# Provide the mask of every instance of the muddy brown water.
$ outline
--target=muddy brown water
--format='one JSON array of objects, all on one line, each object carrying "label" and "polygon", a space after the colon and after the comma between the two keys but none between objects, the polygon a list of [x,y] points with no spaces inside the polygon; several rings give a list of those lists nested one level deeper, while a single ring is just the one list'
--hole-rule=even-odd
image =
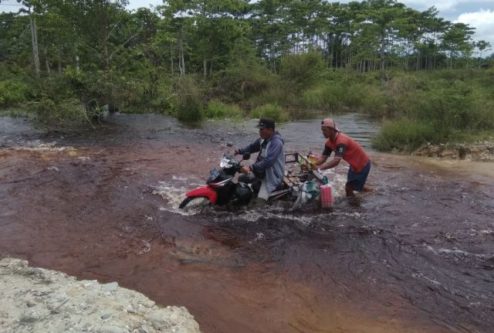
[{"label": "muddy brown water", "polygon": [[[45,134],[35,131],[20,120],[0,117],[0,255],[28,259],[32,265],[59,270],[83,279],[97,279],[103,282],[118,281],[122,286],[140,291],[161,305],[184,305],[193,314],[205,332],[492,332],[494,321],[494,179],[493,164],[431,160],[382,154],[369,150],[374,163],[368,182],[374,191],[363,196],[359,207],[351,206],[342,198],[338,198],[332,211],[291,212],[271,207],[262,210],[208,211],[192,215],[181,214],[177,206],[185,191],[203,182],[210,168],[215,166],[222,154],[256,137],[254,122],[235,124],[212,122],[199,129],[187,128],[168,118],[150,115],[130,116],[117,115],[100,130],[76,135]],[[317,119],[286,124],[280,127],[289,151],[321,151],[322,140]],[[337,118],[338,125],[368,146],[377,126],[353,114]],[[342,187],[347,168],[341,166],[335,176],[335,187]]]}]

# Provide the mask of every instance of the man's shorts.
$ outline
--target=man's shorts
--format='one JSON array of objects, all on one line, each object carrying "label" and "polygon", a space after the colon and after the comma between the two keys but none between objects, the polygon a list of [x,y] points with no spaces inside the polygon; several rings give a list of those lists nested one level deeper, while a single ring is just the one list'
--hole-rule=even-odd
[{"label": "man's shorts", "polygon": [[352,168],[350,167],[348,171],[347,181],[347,185],[351,185],[354,190],[358,191],[362,191],[366,182],[369,172],[370,172],[371,164],[370,159],[368,162],[361,172],[359,173],[354,172]]}]

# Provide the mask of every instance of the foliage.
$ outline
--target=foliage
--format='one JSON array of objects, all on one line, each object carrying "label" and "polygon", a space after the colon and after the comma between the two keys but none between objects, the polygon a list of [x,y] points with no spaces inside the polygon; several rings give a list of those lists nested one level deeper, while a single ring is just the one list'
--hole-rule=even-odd
[{"label": "foliage", "polygon": [[385,150],[393,149],[410,150],[428,142],[434,143],[466,140],[470,137],[476,137],[478,133],[494,130],[494,99],[491,86],[485,84],[489,74],[481,72],[459,71],[447,70],[430,75],[400,76],[392,80],[388,85],[393,94],[389,106],[393,118],[398,120],[387,122],[375,143],[377,148]]},{"label": "foliage", "polygon": [[251,111],[250,116],[252,118],[261,118],[263,117],[272,119],[278,122],[280,122],[288,120],[288,116],[279,105],[275,104],[266,104],[256,108]]},{"label": "foliage", "polygon": [[66,130],[72,128],[79,128],[82,126],[87,126],[91,125],[91,121],[86,113],[85,107],[76,99],[68,99],[56,101],[46,97],[43,97],[40,101],[31,103],[29,106],[35,112],[37,116],[36,118],[38,122],[48,127],[60,130]]},{"label": "foliage", "polygon": [[272,73],[256,58],[254,49],[246,41],[237,41],[234,49],[232,52],[232,59],[225,69],[213,77],[213,81],[214,91],[222,97],[233,102],[247,103],[249,99],[262,93],[276,84],[277,77]]},{"label": "foliage", "polygon": [[426,142],[435,143],[439,142],[440,136],[432,124],[425,123],[413,120],[403,118],[393,122],[385,122],[379,134],[374,138],[372,143],[374,148],[384,151],[390,151],[394,150],[403,151],[412,151],[416,149]]},{"label": "foliage", "polygon": [[295,92],[296,91],[309,87],[314,84],[317,83],[324,74],[325,68],[324,60],[319,53],[313,51],[308,53],[288,55],[282,58],[280,68],[280,75],[283,81],[294,88]]},{"label": "foliage", "polygon": [[226,104],[218,100],[210,100],[205,111],[205,115],[207,118],[220,119],[231,118],[235,118],[239,119],[243,117],[243,111],[236,105]]},{"label": "foliage", "polygon": [[[357,111],[398,123],[385,125],[385,135],[392,137],[402,134],[404,139],[380,145],[388,149],[413,147],[420,140],[451,140],[460,134],[494,130],[494,64],[492,59],[472,58],[474,49],[487,54],[491,49],[488,42],[472,40],[474,30],[468,25],[450,22],[439,17],[434,6],[422,13],[393,0],[352,1],[347,3],[318,1],[175,0],[166,1],[154,11],[143,9],[132,12],[125,10],[126,1],[84,1],[20,0],[22,13],[0,13],[0,107],[19,106],[30,102],[43,122],[66,123],[87,123],[87,118],[97,117],[104,105],[114,106],[123,112],[159,112],[172,114],[183,122],[198,122],[204,117],[268,116],[282,121],[291,116],[305,116],[315,111],[334,112]],[[432,125],[435,135],[428,133]]]},{"label": "foliage", "polygon": [[175,89],[175,100],[173,106],[173,111],[177,118],[179,120],[185,123],[197,123],[201,121],[203,117],[203,109],[204,107],[202,99],[202,94],[198,85],[192,77],[184,77],[177,81]]},{"label": "foliage", "polygon": [[332,80],[325,81],[314,87],[305,91],[302,96],[302,99],[305,107],[317,109],[334,113],[349,111],[360,111],[377,117],[385,114],[388,106],[387,96],[375,81],[371,79],[371,83],[367,83],[363,80],[361,75],[353,77],[341,77],[336,80]]},{"label": "foliage", "polygon": [[5,107],[14,106],[26,101],[28,97],[29,93],[29,86],[25,82],[14,80],[5,80],[0,82],[0,107]]}]

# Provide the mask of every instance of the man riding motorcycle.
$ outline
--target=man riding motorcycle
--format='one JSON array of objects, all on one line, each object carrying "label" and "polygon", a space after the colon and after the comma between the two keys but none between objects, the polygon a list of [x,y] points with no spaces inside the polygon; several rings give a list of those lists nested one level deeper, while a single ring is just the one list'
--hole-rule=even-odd
[{"label": "man riding motorcycle", "polygon": [[258,125],[260,138],[244,148],[235,150],[235,154],[247,154],[259,152],[255,163],[243,166],[240,171],[248,176],[252,172],[260,186],[258,194],[258,199],[267,200],[270,193],[281,187],[283,182],[285,163],[285,156],[283,147],[284,141],[279,132],[275,131],[275,124],[274,120],[266,118],[260,118]]}]

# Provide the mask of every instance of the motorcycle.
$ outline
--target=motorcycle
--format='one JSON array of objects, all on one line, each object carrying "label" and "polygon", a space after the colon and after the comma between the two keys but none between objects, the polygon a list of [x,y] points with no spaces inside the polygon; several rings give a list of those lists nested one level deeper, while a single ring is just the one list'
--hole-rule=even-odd
[{"label": "motorcycle", "polygon": [[[237,160],[234,156],[225,154],[221,160],[219,169],[215,168],[211,170],[205,185],[192,190],[186,193],[186,197],[179,206],[180,209],[185,209],[191,206],[200,206],[211,205],[222,206],[231,205],[235,206],[246,205],[256,196],[259,189],[259,184],[254,179],[241,176],[236,179],[236,174],[239,173],[242,166],[241,161],[250,159],[250,154],[246,154],[242,156],[242,160]],[[302,186],[307,181],[315,178],[321,182],[323,181],[323,177],[314,170],[309,167],[310,163],[307,158],[297,153],[285,154],[285,164],[296,163],[301,166],[296,172],[289,170],[285,172],[284,180],[280,188],[272,192],[269,196],[267,202],[271,203],[277,200],[284,199],[295,202],[300,198]]]}]

